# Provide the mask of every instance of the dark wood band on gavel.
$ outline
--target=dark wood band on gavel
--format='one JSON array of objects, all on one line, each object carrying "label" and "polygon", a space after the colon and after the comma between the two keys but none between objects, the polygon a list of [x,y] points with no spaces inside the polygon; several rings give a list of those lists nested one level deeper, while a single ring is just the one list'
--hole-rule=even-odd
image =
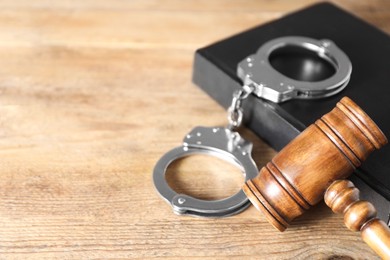
[{"label": "dark wood band on gavel", "polygon": [[323,199],[324,193],[333,181],[347,178],[368,156],[371,152],[381,147],[387,143],[386,137],[370,117],[349,98],[344,97],[333,110],[311,125],[292,141],[271,160],[266,166],[262,168],[258,176],[251,180],[247,181],[242,188],[254,206],[264,213],[266,217],[273,226],[282,231],[286,228],[293,219],[301,215],[308,209]]},{"label": "dark wood band on gavel", "polygon": [[327,190],[324,197],[325,203],[336,213],[340,213],[344,214],[344,222],[347,227],[348,228],[353,231],[360,231],[363,239],[382,259],[390,259],[390,231],[387,225],[382,221],[376,217],[376,210],[372,204],[366,201],[359,200],[359,190],[354,186],[352,182],[345,180],[340,180],[333,182]]}]

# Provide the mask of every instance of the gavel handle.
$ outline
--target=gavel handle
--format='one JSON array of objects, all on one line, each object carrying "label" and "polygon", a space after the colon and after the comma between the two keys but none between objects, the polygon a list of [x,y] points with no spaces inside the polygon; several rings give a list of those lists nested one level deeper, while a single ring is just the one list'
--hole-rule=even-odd
[{"label": "gavel handle", "polygon": [[344,213],[344,223],[351,231],[360,231],[363,241],[369,245],[382,259],[390,259],[390,229],[384,222],[376,217],[376,209],[370,202],[359,200],[359,190],[355,187],[351,181],[345,180],[337,180],[331,184],[325,193],[324,199],[326,204],[336,213]]}]

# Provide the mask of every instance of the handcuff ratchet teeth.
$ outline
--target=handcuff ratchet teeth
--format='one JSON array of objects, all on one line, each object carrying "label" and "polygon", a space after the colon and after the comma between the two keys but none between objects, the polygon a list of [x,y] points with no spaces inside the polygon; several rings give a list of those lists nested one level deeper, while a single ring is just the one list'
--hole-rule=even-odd
[{"label": "handcuff ratchet teeth", "polygon": [[153,180],[158,193],[172,206],[174,212],[181,215],[184,214],[206,217],[220,217],[232,215],[242,211],[249,206],[249,202],[245,194],[241,190],[233,196],[219,200],[209,200],[211,201],[197,199],[183,194],[178,194],[170,188],[165,179],[165,174],[168,167],[172,162],[180,158],[196,154],[204,154],[220,158],[238,167],[245,175],[245,181],[253,178],[257,175],[258,171],[257,167],[251,156],[252,148],[252,144],[241,137],[238,133],[223,127],[196,127],[190,133],[185,136],[182,146],[175,148],[164,155],[157,163],[154,169]]},{"label": "handcuff ratchet teeth", "polygon": [[[259,48],[256,54],[250,55],[239,63],[237,67],[237,75],[243,81],[244,85],[253,86],[255,90],[253,94],[261,98],[278,103],[293,99],[317,99],[331,96],[338,93],[344,89],[348,83],[352,72],[352,65],[347,55],[331,41],[326,39],[320,40],[305,37],[293,36],[287,36],[274,39],[267,42]],[[329,77],[316,81],[308,81],[298,80],[288,77],[277,70],[271,65],[270,60],[271,54],[285,47],[293,47],[302,49],[313,53],[334,67],[335,73]],[[313,65],[309,63],[305,64],[309,67]]]}]

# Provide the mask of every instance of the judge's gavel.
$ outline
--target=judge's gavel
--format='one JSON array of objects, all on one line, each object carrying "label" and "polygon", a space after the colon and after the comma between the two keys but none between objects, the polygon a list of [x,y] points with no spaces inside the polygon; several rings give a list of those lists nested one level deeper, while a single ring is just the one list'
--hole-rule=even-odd
[{"label": "judge's gavel", "polygon": [[364,242],[366,242],[382,259],[390,259],[390,231],[387,225],[381,220],[376,217],[376,210],[370,202],[359,200],[359,190],[355,187],[351,181],[345,180],[338,180],[333,182],[326,192],[324,198],[327,205],[336,213],[344,213],[344,223],[351,231],[360,231]]},{"label": "judge's gavel", "polygon": [[[326,114],[311,125],[279,152],[260,172],[255,178],[248,181],[243,185],[243,190],[254,206],[265,214],[268,221],[276,228],[281,231],[285,230],[291,221],[322,200],[326,191],[334,181],[347,178],[368,156],[373,151],[380,148],[387,143],[387,138],[368,115],[348,97],[344,97],[331,112]],[[390,258],[390,238],[388,228],[384,225],[385,232],[377,231],[383,229],[371,228],[364,240],[374,249],[383,246],[386,258]],[[352,229],[362,228],[372,222],[373,215],[371,207],[361,207],[355,213],[361,211],[361,215],[354,215],[357,219]],[[339,196],[332,187],[328,191],[328,201],[332,201],[328,205],[335,211],[346,211],[338,207],[331,198]],[[344,203],[350,204],[357,199],[356,196],[346,197]],[[342,185],[337,187],[352,188]],[[362,221],[362,226],[357,225]]]}]

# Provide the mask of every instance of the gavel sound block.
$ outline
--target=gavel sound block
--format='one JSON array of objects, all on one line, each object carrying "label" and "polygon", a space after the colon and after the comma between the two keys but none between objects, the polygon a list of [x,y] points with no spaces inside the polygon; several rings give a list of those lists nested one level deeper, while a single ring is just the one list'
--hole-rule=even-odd
[{"label": "gavel sound block", "polygon": [[266,166],[262,168],[258,176],[251,180],[247,181],[242,188],[254,206],[264,213],[266,217],[272,225],[281,231],[285,230],[291,221],[302,214],[308,209],[322,200],[326,190],[334,180],[347,178],[368,156],[371,152],[381,147],[387,143],[387,138],[369,116],[349,98],[344,97],[333,110],[311,125],[292,141],[271,160]]}]

